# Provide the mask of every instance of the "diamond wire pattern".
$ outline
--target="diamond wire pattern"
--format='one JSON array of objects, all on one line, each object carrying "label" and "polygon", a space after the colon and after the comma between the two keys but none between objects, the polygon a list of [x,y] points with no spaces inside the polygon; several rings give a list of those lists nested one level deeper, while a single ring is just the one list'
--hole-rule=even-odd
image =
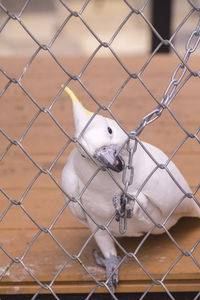
[{"label": "diamond wire pattern", "polygon": [[[121,1],[129,8],[129,13],[121,23],[113,34],[109,41],[106,42],[101,40],[98,35],[84,19],[84,13],[91,1],[87,0],[84,2],[80,11],[73,11],[65,1],[57,0],[68,13],[67,17],[54,35],[49,44],[42,44],[26,26],[23,22],[21,18],[25,9],[30,4],[31,0],[26,0],[21,8],[19,8],[19,14],[14,14],[7,10],[6,6],[0,3],[0,10],[7,16],[0,26],[0,34],[11,20],[18,23],[24,31],[34,42],[37,48],[22,71],[18,78],[14,78],[3,69],[0,68],[1,73],[8,81],[0,93],[1,97],[11,85],[16,84],[34,105],[37,111],[19,139],[12,139],[4,130],[0,128],[1,135],[6,139],[8,144],[1,155],[1,162],[12,147],[18,147],[37,169],[37,173],[25,190],[20,200],[13,200],[1,186],[0,191],[8,202],[8,206],[3,212],[0,217],[0,222],[4,219],[11,208],[16,205],[25,213],[37,229],[37,232],[32,240],[28,245],[21,257],[14,257],[0,244],[1,251],[9,258],[10,262],[0,276],[0,281],[14,264],[20,264],[23,268],[35,281],[38,285],[38,290],[31,299],[36,299],[39,293],[43,290],[47,290],[53,295],[55,299],[60,299],[53,289],[53,285],[65,267],[69,262],[74,260],[78,262],[91,277],[96,285],[88,295],[86,299],[90,298],[99,286],[105,286],[110,293],[113,299],[117,299],[116,295],[112,294],[107,285],[107,282],[99,282],[82,261],[80,257],[83,252],[98,230],[106,230],[124,254],[119,266],[128,258],[134,259],[144,271],[151,281],[150,285],[139,299],[144,299],[146,295],[154,285],[161,285],[163,289],[168,295],[170,299],[175,299],[165,285],[165,279],[170,272],[184,256],[189,256],[195,265],[200,269],[200,264],[195,258],[193,254],[194,251],[200,243],[200,239],[196,241],[190,250],[184,251],[165,226],[167,221],[174,211],[186,197],[190,197],[199,205],[196,195],[200,187],[200,183],[191,194],[187,194],[183,189],[184,196],[169,214],[163,224],[157,224],[139,202],[138,203],[153,223],[153,227],[143,238],[134,252],[128,253],[110,232],[109,226],[115,217],[115,214],[106,225],[99,224],[90,216],[89,216],[96,225],[96,230],[87,239],[77,255],[70,254],[56,238],[52,231],[55,224],[64,212],[70,201],[76,201],[84,210],[87,215],[89,215],[79,200],[71,199],[68,195],[68,204],[66,202],[48,228],[43,228],[23,206],[23,202],[32,187],[42,174],[49,177],[57,186],[59,190],[63,192],[61,187],[51,171],[53,169],[58,160],[71,143],[79,143],[75,138],[69,135],[68,133],[53,115],[52,109],[56,104],[65,87],[72,81],[77,81],[90,97],[98,106],[94,116],[102,110],[106,110],[110,115],[121,127],[121,125],[111,108],[118,96],[126,86],[130,80],[138,80],[143,86],[155,102],[155,109],[142,118],[141,121],[135,129],[127,133],[130,137],[135,139],[155,162],[156,166],[152,173],[148,176],[137,193],[139,194],[143,187],[158,168],[165,169],[179,188],[182,189],[168,169],[168,164],[174,156],[188,139],[195,139],[200,143],[199,135],[200,127],[193,133],[187,131],[180,121],[170,108],[171,103],[182,88],[192,77],[200,77],[200,73],[191,69],[188,63],[190,56],[197,50],[200,40],[200,17],[198,17],[198,21],[191,33],[186,44],[185,51],[185,55],[182,57],[173,45],[174,39],[190,16],[194,14],[199,14],[200,7],[191,0],[187,1],[190,7],[188,13],[176,29],[169,40],[163,39],[145,15],[145,7],[152,1],[144,0],[139,8],[134,6],[131,1],[125,0]],[[138,73],[133,73],[129,69],[122,61],[111,45],[120,32],[123,27],[132,16],[139,18],[150,28],[159,39],[160,43],[144,64]],[[102,47],[108,49],[127,74],[127,78],[107,106],[101,105],[82,81],[81,78],[88,66]],[[73,18],[79,18],[82,24],[95,39],[98,43],[98,46],[87,60],[78,75],[71,74],[59,60],[59,58],[53,53],[52,46],[56,41],[62,31]],[[58,92],[49,107],[41,107],[40,105],[23,85],[22,80],[32,63],[39,53],[44,51],[48,53],[69,78]],[[23,145],[23,141],[26,135],[37,119],[41,114],[47,114],[55,124],[60,131],[65,135],[68,141],[58,154],[49,168],[43,168],[29,153]],[[176,148],[165,165],[159,164],[151,155],[142,143],[139,137],[144,128],[161,117],[164,110],[166,109],[184,133],[185,137]],[[166,272],[161,280],[156,280],[141,263],[137,256],[138,252],[144,244],[147,238],[156,227],[164,229],[169,238],[179,250],[179,255]],[[31,248],[41,234],[48,234],[66,256],[66,260],[54,276],[49,284],[43,284],[33,273],[29,267],[25,264],[24,259]],[[164,93],[162,99],[157,99],[150,87],[146,84],[142,77],[145,70],[147,68],[159,49],[163,44],[168,45],[177,57],[179,62],[174,71]],[[97,174],[102,169],[100,167],[87,183],[82,192],[83,194]],[[125,183],[120,187],[124,192],[126,184],[130,182],[130,178],[126,178],[124,173]],[[194,300],[200,299],[200,293],[197,293]],[[133,150],[129,149],[130,157],[134,154]],[[107,173],[114,179],[108,169]],[[137,202],[137,195],[135,195],[135,199]],[[87,124],[83,131],[87,128]]]}]

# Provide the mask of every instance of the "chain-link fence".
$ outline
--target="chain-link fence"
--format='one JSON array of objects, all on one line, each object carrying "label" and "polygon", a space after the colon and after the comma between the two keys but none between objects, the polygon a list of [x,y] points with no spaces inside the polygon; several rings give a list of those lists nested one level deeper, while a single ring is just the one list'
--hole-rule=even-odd
[{"label": "chain-link fence", "polygon": [[[106,281],[99,280],[97,275],[82,258],[82,254],[86,252],[89,245],[99,231],[105,231],[118,247],[123,255],[115,267],[117,269],[123,265],[127,259],[134,260],[140,267],[149,281],[149,285],[139,299],[144,299],[153,287],[160,286],[170,299],[176,298],[167,286],[166,279],[170,273],[184,257],[188,257],[199,271],[200,267],[199,256],[193,253],[199,248],[200,238],[193,241],[193,246],[185,250],[173,236],[167,228],[168,221],[185,199],[189,199],[199,206],[198,194],[200,183],[194,186],[192,192],[186,191],[170,170],[169,165],[171,161],[184,145],[191,140],[199,145],[200,140],[199,136],[200,126],[191,133],[171,108],[171,104],[179,94],[186,84],[189,85],[192,79],[199,79],[199,66],[190,64],[191,57],[199,51],[200,31],[200,19],[199,15],[200,7],[195,1],[187,0],[188,9],[169,39],[165,39],[159,34],[159,30],[153,27],[145,12],[151,1],[140,1],[139,5],[131,1],[124,0],[120,2],[127,7],[127,14],[107,41],[103,41],[88,22],[84,15],[92,1],[83,1],[80,9],[75,12],[67,1],[61,0],[57,1],[65,12],[66,16],[63,22],[57,29],[48,43],[43,44],[23,21],[23,15],[32,1],[26,0],[15,13],[7,9],[6,1],[0,3],[1,16],[0,33],[3,34],[10,22],[14,22],[26,35],[33,43],[33,51],[18,76],[13,76],[13,72],[7,71],[5,66],[0,68],[2,81],[1,91],[2,103],[6,101],[7,92],[14,86],[18,88],[21,98],[30,104],[33,112],[31,120],[25,120],[26,125],[21,132],[19,138],[15,132],[15,128],[7,129],[3,122],[13,109],[11,102],[8,107],[2,105],[7,111],[1,111],[2,117],[1,140],[1,167],[7,160],[11,160],[12,169],[21,167],[15,163],[21,153],[23,159],[30,162],[28,169],[35,170],[26,181],[26,170],[22,171],[20,181],[24,182],[25,187],[22,194],[12,194],[12,187],[8,188],[9,182],[2,181],[0,188],[2,203],[2,209],[0,217],[1,225],[8,219],[13,207],[17,207],[18,214],[13,218],[26,218],[34,227],[34,235],[23,243],[23,249],[16,257],[2,238],[0,247],[1,254],[6,264],[0,267],[0,279],[3,283],[8,273],[11,274],[16,266],[20,266],[21,270],[33,280],[35,285],[35,292],[31,299],[36,299],[41,292],[50,292],[55,299],[59,299],[58,293],[54,290],[55,283],[70,263],[75,262],[80,265],[85,274],[91,278],[93,285],[85,299],[90,299],[100,287],[104,287],[111,295],[112,299],[118,299],[109,286],[109,277]],[[60,163],[60,158],[66,155],[71,146],[77,143],[90,158],[94,162],[93,158],[85,147],[81,144],[80,139],[96,115],[106,112],[117,123],[127,135],[127,139],[123,145],[128,153],[128,159],[122,173],[122,182],[116,183],[115,176],[111,171],[103,166],[98,167],[86,183],[77,199],[65,192],[60,184],[60,178],[54,175],[54,170]],[[115,40],[131,18],[137,18],[158,38],[160,42],[156,49],[148,56],[138,71],[130,68],[118,54],[113,45]],[[123,70],[126,77],[123,83],[119,85],[117,91],[107,105],[102,104],[99,99],[82,79],[88,68],[102,49],[106,49]],[[76,74],[70,70],[70,62],[67,67],[52,49],[64,29],[68,27],[73,19],[78,19],[82,26],[95,41],[97,45],[89,57],[81,62],[80,71]],[[109,176],[116,184],[116,191],[120,188],[122,196],[119,211],[115,212],[106,224],[100,224],[87,210],[81,200],[87,190],[100,171]],[[143,207],[138,198],[142,191],[157,171],[162,169],[167,173],[175,185],[182,192],[182,196],[160,223],[154,220],[147,208]],[[98,107],[78,139],[63,125],[62,120],[57,119],[54,109],[59,106],[64,89],[73,83]],[[165,111],[169,114],[183,134],[183,138],[173,150],[168,160],[162,163],[157,160],[141,140],[140,136],[149,125],[161,120]],[[154,108],[144,115],[137,126],[133,126],[130,132],[122,126],[117,114],[113,112],[112,106],[127,87],[131,81],[139,82],[154,104]],[[161,279],[156,278],[143,264],[138,256],[139,252],[152,232],[157,229],[163,230],[178,251],[176,259],[171,261]],[[46,54],[64,74],[60,86],[56,86],[57,92],[56,96],[49,95],[50,104],[43,106],[39,95],[24,84],[24,80],[32,69],[37,58],[42,53]],[[93,223],[94,231],[87,236],[80,249],[75,251],[58,238],[54,231],[54,227],[65,214],[67,207],[75,202],[83,211],[89,220]],[[58,197],[62,197],[63,192],[66,196],[66,201],[53,218],[48,226],[42,226],[43,222],[30,210],[26,209],[26,201],[34,188],[42,179],[47,181],[47,187],[53,183],[58,192]],[[57,151],[57,155],[44,166],[42,158],[38,160],[26,143],[26,137],[31,137],[33,128],[37,127],[37,121],[48,116],[52,125],[48,129],[50,136],[52,127],[62,133],[63,146]],[[49,237],[57,247],[58,253],[62,252],[65,256],[64,262],[58,266],[57,272],[47,279],[41,280],[32,269],[31,264],[26,262],[26,258],[40,239],[43,234]],[[122,235],[128,230],[128,198],[131,203],[137,203],[149,220],[151,227],[140,240],[135,250],[127,251],[126,243],[122,243],[114,237],[111,228],[118,212],[118,228]],[[175,69],[169,74],[170,78],[160,98],[156,94],[155,90],[148,85],[143,77],[144,72],[151,68],[151,63],[162,45],[168,45],[177,60]],[[148,157],[154,162],[155,166],[144,180],[134,196],[129,194],[129,189],[135,178],[133,162],[137,147],[141,147]],[[195,19],[186,42],[184,53],[180,53],[174,45],[174,41],[181,30],[191,17]],[[37,199],[45,199],[45,192],[41,189]],[[45,256],[44,250],[38,247],[38,257]],[[200,291],[191,299],[195,300],[200,299]],[[45,205],[43,209],[48,210],[49,203],[44,201]],[[134,103],[132,107],[127,107],[127,111],[134,110]],[[197,156],[195,164],[199,165],[199,157]],[[105,93],[102,85],[100,93]],[[35,143],[37,145],[38,131]],[[135,141],[133,147],[130,141]],[[110,78],[111,85],[114,78]],[[51,265],[54,260],[51,256]],[[15,98],[15,92],[11,96]],[[53,145],[47,145],[50,149]],[[50,88],[47,83],[46,89]],[[11,152],[15,153],[13,158]]]}]

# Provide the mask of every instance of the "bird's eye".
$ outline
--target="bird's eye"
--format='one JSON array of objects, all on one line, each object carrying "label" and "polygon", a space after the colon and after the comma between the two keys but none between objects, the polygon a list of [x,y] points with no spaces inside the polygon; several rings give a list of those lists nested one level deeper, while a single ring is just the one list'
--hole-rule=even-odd
[{"label": "bird's eye", "polygon": [[111,134],[112,134],[113,131],[112,130],[110,127],[107,127],[108,133]]}]

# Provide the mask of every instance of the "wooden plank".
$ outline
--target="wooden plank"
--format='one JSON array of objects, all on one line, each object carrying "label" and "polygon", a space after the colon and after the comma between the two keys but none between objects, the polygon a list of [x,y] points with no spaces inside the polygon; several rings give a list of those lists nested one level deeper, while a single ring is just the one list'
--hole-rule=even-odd
[{"label": "wooden plank", "polygon": [[[32,187],[22,202],[24,210],[19,206],[13,206],[8,210],[10,201],[0,192],[0,215],[6,214],[0,224],[0,239],[3,246],[13,258],[22,256],[31,241],[39,231],[38,225],[42,228],[48,228],[65,205],[62,193],[48,175],[41,174]],[[42,168],[49,168],[56,157],[64,146],[68,139],[57,127],[47,113],[40,113],[34,124],[23,139],[22,144],[25,149]],[[56,96],[62,83],[68,79],[65,73],[58,68],[54,61],[44,57],[37,57],[34,61],[22,80],[23,85],[41,107],[48,107]],[[102,105],[107,105],[111,100],[119,88],[127,78],[127,74],[119,64],[112,58],[99,58],[94,60],[83,75],[82,80]],[[1,185],[10,198],[18,200],[22,199],[23,193],[38,173],[38,168],[27,158],[19,147],[13,145],[2,160],[0,173]],[[33,244],[24,259],[25,264],[36,278],[43,283],[50,283],[68,257],[52,239],[48,233],[42,233]],[[0,125],[12,139],[19,139],[38,109],[22,91],[18,86],[13,84],[7,90],[2,97]],[[121,93],[112,106],[112,110],[128,131],[134,129],[143,116],[155,108],[156,103],[149,95],[138,80],[132,80]],[[161,280],[166,272],[181,253],[165,233],[159,236],[150,236],[138,252],[138,258],[142,264],[155,279]],[[156,145],[170,156],[186,135],[177,125],[174,120],[167,111],[156,122],[146,127],[141,135],[141,139]],[[87,228],[76,220],[67,207],[53,227],[52,232],[65,249],[72,255],[77,255],[91,233]],[[183,89],[171,105],[171,109],[189,132],[195,132],[199,125],[199,92],[196,86],[197,82],[194,77]],[[70,260],[53,285],[53,290],[57,293],[89,293],[96,284],[76,260]],[[151,88],[158,100],[160,100],[169,82],[170,77],[178,62],[175,56],[158,56],[150,62],[150,64],[140,77]],[[190,257],[184,256],[170,272],[164,281],[169,291],[199,291],[200,277],[199,270]],[[178,152],[173,159],[184,175],[193,191],[199,182],[199,144],[196,139],[188,139]],[[116,292],[143,292],[150,286],[151,281],[135,260],[128,258],[120,268],[120,281]],[[0,288],[0,293],[35,293],[40,287],[19,263],[13,265],[1,281]],[[199,238],[200,234],[200,221],[196,219],[183,218],[170,232],[184,251],[190,251]],[[64,92],[58,99],[52,110],[53,114],[67,132],[73,136],[73,121],[71,104]],[[93,238],[83,251],[80,258],[89,271],[100,280],[105,280],[105,271],[97,266],[92,256],[92,250],[97,247]],[[18,76],[28,60],[24,58],[5,58],[2,62],[2,67],[13,77]],[[78,74],[87,58],[64,58],[58,58],[72,74]],[[132,73],[137,73],[146,61],[146,57],[122,58],[123,62]],[[87,108],[94,111],[97,107],[83,90],[78,83],[74,82],[71,86]],[[54,166],[52,173],[59,183],[62,169],[73,146],[71,144]],[[142,238],[120,238],[119,242],[127,252],[134,252]],[[12,261],[1,249],[0,262],[0,274],[8,265]],[[0,156],[9,144],[7,139],[0,135]],[[198,57],[190,59],[190,68],[196,69]],[[196,260],[200,261],[199,243],[193,253]],[[162,286],[154,286],[150,291],[163,291]],[[2,89],[8,80],[4,80],[0,83]],[[96,292],[105,292],[104,288],[98,288]],[[200,190],[196,196],[200,200]],[[110,78],[114,78],[111,85]],[[125,254],[120,251],[121,257]]]},{"label": "wooden plank", "polygon": [[[37,154],[54,154],[59,152],[68,140],[68,138],[57,128],[53,122],[50,122],[45,124],[41,123],[33,126],[25,137],[22,142],[23,147],[32,155]],[[141,136],[141,140],[147,141],[163,149],[167,153],[174,150],[177,145],[187,136],[174,122],[169,123],[160,119],[156,122],[144,130]],[[18,139],[23,133],[25,129],[24,124],[17,124],[17,127],[12,123],[7,126],[9,128],[8,131],[10,137],[14,139]],[[198,143],[196,139],[188,139],[184,146],[186,152],[198,152]],[[70,130],[71,136],[74,137],[74,127],[72,117],[72,115],[68,117],[72,120],[67,126]],[[2,153],[6,146],[8,146],[9,142],[8,140],[2,138],[1,149],[0,147]],[[127,121],[127,123],[129,128],[131,129],[131,119]],[[196,128],[198,127],[198,119],[195,120],[197,121],[193,123]],[[132,128],[134,128],[138,125],[134,122]],[[20,133],[18,136],[18,131]]]},{"label": "wooden plank", "polygon": [[[32,217],[42,228],[49,227],[50,225],[65,205],[65,201],[61,194],[59,190],[55,189],[49,192],[45,189],[35,189],[30,192],[24,200],[22,204],[25,209]],[[8,230],[20,230],[21,227],[27,230],[36,228],[33,222],[31,222],[27,216],[20,207],[21,206],[13,206],[8,211],[6,216],[1,223],[1,229]],[[77,220],[72,214],[67,207],[62,213],[62,215],[55,224],[55,228],[62,229],[79,229],[85,226]],[[7,209],[10,203],[8,200],[4,199],[4,201],[1,201],[0,215]]]},{"label": "wooden plank", "polygon": [[[48,57],[37,57],[33,62],[21,82],[28,92],[41,107],[47,107],[51,104],[58,92],[62,83],[68,79],[55,62]],[[110,102],[119,88],[127,78],[128,76],[122,67],[112,58],[95,58],[85,71],[82,77],[83,81],[100,104],[105,105]],[[132,79],[126,86],[117,98],[112,107],[113,111],[119,119],[126,123],[127,120],[131,121],[131,129],[147,113],[157,105],[138,79]],[[6,91],[2,97],[1,104],[2,111],[1,122],[5,126],[10,123],[27,124],[32,118],[38,110],[38,109],[22,91],[18,84],[12,84]],[[176,56],[171,55],[163,57],[159,55],[151,61],[148,67],[143,72],[141,77],[144,82],[152,91],[159,101],[161,100],[169,82],[173,71],[179,62]],[[171,109],[189,123],[198,122],[198,90],[196,89],[197,79],[193,77],[184,87],[171,105]],[[52,112],[62,124],[68,125],[72,118],[68,119],[68,117],[71,113],[71,104],[64,92],[59,98],[52,109]],[[2,62],[2,66],[12,77],[19,76],[28,59],[3,58]],[[72,74],[78,74],[88,58],[58,58]],[[122,62],[127,66],[131,73],[138,73],[146,61],[147,57],[134,57],[132,58],[122,58]],[[77,82],[70,83],[70,84],[70,85],[84,104],[92,111],[98,108]],[[198,56],[190,58],[189,66],[195,70],[198,63]],[[41,113],[36,123],[42,122],[44,124],[50,120]],[[110,83],[110,78],[114,78],[111,86]],[[9,108],[10,116],[6,113]],[[164,64],[164,68],[159,67]],[[16,118],[11,118],[13,114]],[[132,108],[127,110],[127,107]]]},{"label": "wooden plank", "polygon": [[[18,153],[19,155],[15,152],[15,154],[11,160],[9,154],[3,161],[0,173],[1,177],[1,186],[9,195],[14,194],[10,192],[19,188],[22,194],[25,190],[31,183],[40,170],[27,158],[24,158],[24,153]],[[198,153],[176,154],[173,160],[182,172],[192,189],[199,184],[199,172],[200,166],[197,162],[199,157]],[[46,189],[49,194],[48,189],[53,190],[57,188],[56,184],[54,182],[48,174],[41,174],[40,176],[34,184],[32,189]],[[64,154],[55,165],[55,166],[52,170],[53,175],[56,179],[59,184],[60,182],[61,173],[66,161],[67,160]],[[44,155],[40,156],[32,156],[36,158],[36,162],[43,168],[48,168],[55,159],[56,155],[48,156]],[[19,199],[22,195],[18,194]],[[2,194],[0,197],[4,197]],[[24,173],[26,175],[24,178]],[[16,157],[18,158],[16,161]]]},{"label": "wooden plank", "polygon": [[[69,257],[59,248],[48,234],[42,233],[28,252],[23,261],[26,266],[36,278],[43,283],[50,282]],[[138,252],[137,257],[154,279],[161,280],[173,263],[181,254],[181,253],[165,234],[157,236],[150,236]],[[70,260],[57,279],[53,287],[56,291],[68,293],[77,291],[77,285],[79,285],[78,292],[90,292],[95,285],[95,283],[88,273],[83,269],[77,261]],[[183,257],[171,271],[164,282],[172,291],[191,290],[199,291],[200,275],[199,270],[190,257]],[[151,284],[151,280],[143,271],[135,259],[127,258],[120,268],[120,280],[117,292],[127,292],[144,291]],[[20,264],[15,264],[8,272],[1,282],[0,293],[14,293],[17,288],[18,293],[25,293],[34,291],[36,283]],[[13,257],[20,257],[23,253],[30,242],[37,232],[37,230],[21,230],[17,229],[13,232],[9,230],[1,230],[1,238],[6,249]],[[171,231],[173,238],[177,241],[184,251],[190,251],[195,243],[199,238],[199,220],[195,219],[183,218]],[[81,230],[71,229],[53,229],[52,232],[65,249],[72,255],[77,255],[90,234],[89,230],[82,228]],[[93,238],[84,250],[80,257],[81,261],[90,272],[99,280],[105,280],[105,274],[104,270],[96,265],[92,255],[92,249],[97,248]],[[142,238],[120,238],[120,243],[128,253],[135,251]],[[198,248],[192,253],[198,262],[200,258],[200,252]],[[0,259],[1,269],[6,266],[4,254]],[[162,286],[155,286],[152,291],[163,291]],[[98,292],[106,291],[99,287]],[[125,255],[119,251],[122,257]]]}]

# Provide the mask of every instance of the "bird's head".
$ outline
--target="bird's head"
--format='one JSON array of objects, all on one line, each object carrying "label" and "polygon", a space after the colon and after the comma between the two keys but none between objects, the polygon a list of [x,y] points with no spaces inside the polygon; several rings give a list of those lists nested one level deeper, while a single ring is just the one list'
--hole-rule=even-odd
[{"label": "bird's head", "polygon": [[124,166],[124,160],[122,155],[119,151],[120,148],[125,141],[127,136],[117,123],[117,122],[109,118],[104,117],[98,114],[96,115],[84,108],[84,107],[72,91],[66,86],[65,91],[70,97],[72,101],[73,105],[73,110],[75,129],[75,136],[83,147],[78,147],[79,151],[85,156],[84,149],[94,158],[99,161],[104,165],[114,171],[119,172],[123,170]]}]

